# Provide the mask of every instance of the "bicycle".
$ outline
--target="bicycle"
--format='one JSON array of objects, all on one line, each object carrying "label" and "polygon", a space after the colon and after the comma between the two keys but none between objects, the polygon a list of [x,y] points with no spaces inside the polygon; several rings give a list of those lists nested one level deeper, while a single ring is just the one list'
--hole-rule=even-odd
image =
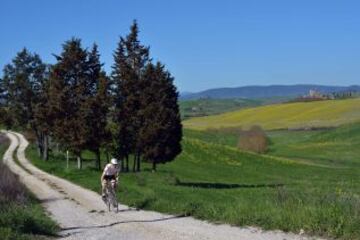
[{"label": "bicycle", "polygon": [[111,205],[118,213],[118,203],[115,190],[116,181],[114,180],[109,181],[111,182],[107,181],[105,189],[105,198],[103,199],[108,208],[109,212],[111,211]]}]

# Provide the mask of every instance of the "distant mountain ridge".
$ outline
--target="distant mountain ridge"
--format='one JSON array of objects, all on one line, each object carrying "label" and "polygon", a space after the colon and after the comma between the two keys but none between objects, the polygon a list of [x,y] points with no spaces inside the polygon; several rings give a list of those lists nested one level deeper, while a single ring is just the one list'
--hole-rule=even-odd
[{"label": "distant mountain ridge", "polygon": [[327,93],[349,91],[355,91],[360,92],[360,85],[344,86],[330,86],[322,85],[300,84],[296,85],[280,85],[258,86],[249,86],[230,88],[219,88],[211,89],[195,93],[191,93],[187,92],[180,95],[181,100],[187,100],[203,98],[213,98],[217,99],[236,98],[258,98],[281,97],[295,97],[304,95],[308,94],[310,90],[315,90],[325,94]]}]

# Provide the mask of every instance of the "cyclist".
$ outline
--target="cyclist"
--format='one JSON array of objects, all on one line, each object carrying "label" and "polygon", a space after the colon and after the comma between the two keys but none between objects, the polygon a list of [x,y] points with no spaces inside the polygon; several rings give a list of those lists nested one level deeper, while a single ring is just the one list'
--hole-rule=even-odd
[{"label": "cyclist", "polygon": [[102,192],[102,198],[105,199],[106,197],[105,190],[108,183],[114,182],[114,188],[115,188],[118,181],[119,172],[120,168],[119,170],[118,160],[116,158],[112,158],[110,162],[105,167],[101,176]]}]

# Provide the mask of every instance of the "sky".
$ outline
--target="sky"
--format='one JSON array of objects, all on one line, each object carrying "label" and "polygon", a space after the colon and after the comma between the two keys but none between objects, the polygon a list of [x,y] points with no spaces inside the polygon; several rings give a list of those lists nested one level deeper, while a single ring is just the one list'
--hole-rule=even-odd
[{"label": "sky", "polygon": [[134,19],[138,21],[140,32],[140,41],[150,47],[151,55],[154,61],[162,61],[175,78],[175,83],[180,92],[194,92],[211,88],[244,86],[248,85],[297,84],[348,85],[360,84],[360,1],[340,0],[184,0],[173,1],[165,0],[44,0],[0,0],[0,66],[1,70],[23,47],[39,54],[45,62],[56,63],[52,54],[59,54],[63,43],[73,37],[81,38],[84,47],[90,47],[94,42],[98,44],[105,70],[110,74],[113,61],[113,54],[120,36],[125,36],[129,31],[129,27]]}]

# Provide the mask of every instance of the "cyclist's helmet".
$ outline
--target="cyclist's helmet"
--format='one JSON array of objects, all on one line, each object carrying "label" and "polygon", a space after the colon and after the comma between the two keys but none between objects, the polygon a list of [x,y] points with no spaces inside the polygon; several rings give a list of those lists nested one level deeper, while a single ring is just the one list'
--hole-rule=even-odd
[{"label": "cyclist's helmet", "polygon": [[112,158],[111,161],[111,163],[115,165],[118,164],[118,160],[116,158]]}]

